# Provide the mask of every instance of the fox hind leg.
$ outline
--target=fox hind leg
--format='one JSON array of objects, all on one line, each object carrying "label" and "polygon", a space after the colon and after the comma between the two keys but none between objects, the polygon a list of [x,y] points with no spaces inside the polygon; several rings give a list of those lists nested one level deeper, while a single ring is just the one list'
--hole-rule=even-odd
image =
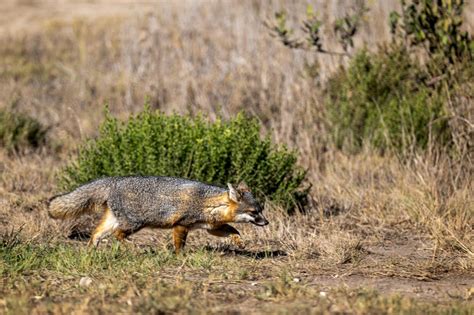
[{"label": "fox hind leg", "polygon": [[113,233],[118,227],[119,223],[117,219],[109,208],[107,207],[99,225],[98,225],[94,231],[88,244],[90,246],[97,247],[102,239]]},{"label": "fox hind leg", "polygon": [[222,237],[230,237],[233,243],[240,248],[244,248],[246,246],[245,245],[240,236],[240,232],[236,229],[230,225],[226,224],[224,224],[215,229],[211,229],[207,230],[208,233],[215,236]]},{"label": "fox hind leg", "polygon": [[173,227],[173,240],[176,254],[179,254],[180,250],[185,246],[187,235],[189,231],[186,227],[177,225],[179,226],[177,226]]}]

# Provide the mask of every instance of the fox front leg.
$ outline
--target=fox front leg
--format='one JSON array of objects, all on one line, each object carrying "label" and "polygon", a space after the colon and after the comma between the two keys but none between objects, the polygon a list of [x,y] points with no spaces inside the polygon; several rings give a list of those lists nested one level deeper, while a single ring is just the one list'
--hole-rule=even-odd
[{"label": "fox front leg", "polygon": [[209,229],[207,230],[209,234],[220,237],[226,237],[230,236],[231,239],[234,244],[240,248],[244,248],[246,246],[245,245],[240,236],[240,232],[238,230],[231,226],[227,224],[224,224],[214,229]]},{"label": "fox front leg", "polygon": [[182,226],[176,226],[174,227],[173,228],[173,240],[176,254],[179,254],[180,250],[185,246],[187,235],[189,230],[186,227]]}]

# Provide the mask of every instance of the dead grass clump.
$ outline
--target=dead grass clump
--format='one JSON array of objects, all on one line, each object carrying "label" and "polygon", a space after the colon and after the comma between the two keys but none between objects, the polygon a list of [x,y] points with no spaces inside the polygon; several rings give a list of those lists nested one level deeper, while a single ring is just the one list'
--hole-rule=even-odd
[{"label": "dead grass clump", "polygon": [[320,254],[320,259],[324,264],[329,265],[351,263],[358,263],[363,257],[364,253],[361,239],[346,231],[342,231],[335,228],[325,228],[318,237],[318,250]]},{"label": "dead grass clump", "polygon": [[[386,232],[391,231],[395,228],[399,229],[408,223],[415,231],[429,234],[434,242],[433,250],[460,251],[468,256],[472,256],[473,215],[472,183],[466,180],[469,174],[450,173],[446,163],[436,164],[427,157],[418,159],[416,164],[406,164],[394,158],[375,156],[371,154],[366,153],[356,156],[335,155],[333,161],[327,164],[325,173],[317,180],[322,184],[314,185],[313,194],[316,199],[325,199],[336,200],[341,204],[346,204],[347,210],[334,217],[345,225],[346,229],[359,228],[364,235],[377,235],[382,238]],[[462,176],[465,180],[449,184],[450,180]],[[451,186],[451,193],[440,188]]]},{"label": "dead grass clump", "polygon": [[10,155],[6,150],[0,150],[0,223],[0,233],[7,233],[10,231],[21,231],[20,236],[24,239],[49,239],[58,237],[60,233],[59,225],[51,221],[46,212],[46,200],[52,195],[54,184],[54,174],[55,168],[58,163],[58,157],[50,154],[52,152],[42,152],[25,155]]}]

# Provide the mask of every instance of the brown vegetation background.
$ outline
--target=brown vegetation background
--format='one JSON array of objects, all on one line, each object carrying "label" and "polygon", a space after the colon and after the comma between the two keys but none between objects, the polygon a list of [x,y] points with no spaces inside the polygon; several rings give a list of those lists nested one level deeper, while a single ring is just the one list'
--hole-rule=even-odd
[{"label": "brown vegetation background", "polygon": [[[65,225],[51,221],[46,215],[43,201],[57,192],[56,173],[73,158],[77,148],[86,139],[97,135],[106,102],[112,113],[122,119],[141,110],[147,97],[154,108],[169,113],[203,113],[213,119],[218,115],[230,117],[242,110],[256,116],[274,141],[298,149],[301,164],[308,169],[308,180],[312,185],[310,214],[288,217],[276,210],[267,209],[272,223],[268,229],[243,228],[250,250],[281,250],[288,254],[271,262],[258,262],[259,269],[286,270],[310,284],[331,287],[342,285],[374,287],[384,293],[418,294],[427,300],[449,300],[453,294],[469,300],[474,284],[473,270],[474,254],[474,181],[461,165],[453,164],[446,156],[426,154],[414,157],[410,163],[403,163],[393,156],[379,156],[368,149],[355,156],[338,152],[328,140],[327,122],[322,115],[324,81],[336,68],[348,63],[344,57],[318,55],[311,52],[288,49],[270,35],[263,22],[282,9],[290,11],[290,22],[297,26],[297,12],[304,14],[307,2],[265,1],[60,1],[8,0],[0,5],[0,107],[30,114],[49,128],[50,147],[25,154],[10,154],[0,150],[0,221],[2,233],[20,229],[26,238],[44,241],[54,238],[64,241]],[[356,49],[366,45],[372,51],[389,38],[388,13],[399,7],[397,0],[369,2],[370,11],[356,42]],[[330,23],[350,9],[349,1],[313,1],[316,12],[326,22]],[[148,232],[133,239],[166,249],[167,232]],[[190,247],[221,242],[198,233],[191,237]],[[328,48],[338,49],[330,29],[324,29],[324,42]],[[474,28],[474,10],[471,2],[465,12],[468,29]],[[311,77],[307,67],[317,59],[321,63],[317,76]],[[249,261],[237,256],[231,259],[242,269],[248,268]],[[255,282],[273,278],[269,273],[251,280]],[[304,302],[305,296],[296,294],[296,298]]]}]

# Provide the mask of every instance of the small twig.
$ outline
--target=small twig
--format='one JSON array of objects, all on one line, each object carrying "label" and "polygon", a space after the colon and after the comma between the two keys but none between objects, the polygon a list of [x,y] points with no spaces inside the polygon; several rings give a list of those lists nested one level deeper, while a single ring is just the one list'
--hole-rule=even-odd
[{"label": "small twig", "polygon": [[431,86],[442,80],[447,77],[447,74],[442,74],[442,75],[432,78],[427,82],[427,86]]}]

